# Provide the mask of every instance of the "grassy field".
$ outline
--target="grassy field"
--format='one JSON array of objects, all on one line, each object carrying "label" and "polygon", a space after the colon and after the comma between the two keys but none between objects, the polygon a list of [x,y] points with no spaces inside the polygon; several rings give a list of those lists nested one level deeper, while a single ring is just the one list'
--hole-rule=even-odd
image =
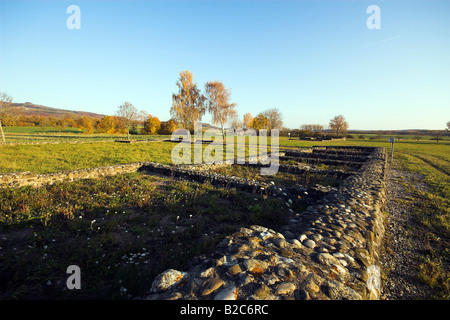
[{"label": "grassy field", "polygon": [[450,273],[449,269],[450,261],[450,177],[449,173],[450,165],[449,158],[450,154],[449,145],[444,145],[440,148],[429,145],[409,145],[399,152],[397,158],[403,170],[420,173],[422,181],[428,186],[428,190],[421,190],[410,185],[403,183],[409,194],[407,198],[399,200],[408,205],[415,219],[419,224],[424,233],[423,240],[426,245],[426,249],[419,258],[420,267],[417,273],[417,279],[438,291],[436,298],[443,299],[450,299]]},{"label": "grassy field", "polygon": [[77,128],[72,128],[66,127],[62,128],[56,127],[50,127],[30,126],[17,126],[13,127],[3,127],[3,129],[4,133],[8,134],[9,133],[23,133],[27,134],[48,133],[80,133],[81,131]]},{"label": "grassy field", "polygon": [[167,164],[171,162],[170,152],[175,144],[167,142],[156,142],[131,144],[110,142],[92,142],[94,143],[76,144],[53,144],[31,145],[18,145],[4,146],[0,147],[0,172],[7,172],[30,171],[38,173],[45,173],[86,168],[103,166],[141,161],[153,161]]},{"label": "grassy field", "polygon": [[[396,142],[399,142],[404,140],[411,141],[421,142],[426,141],[435,141],[435,136],[431,135],[413,135],[407,134],[403,135],[397,134],[399,135],[392,134],[394,135],[388,135],[368,134],[351,134],[352,138],[350,139],[357,139],[362,140],[366,139],[371,140],[387,140],[388,137],[392,137],[395,138]],[[450,136],[441,135],[440,137],[439,135],[439,140],[446,141],[450,141]]]},{"label": "grassy field", "polygon": [[[60,142],[73,142],[80,141],[91,142],[109,140],[127,140],[127,134],[84,134],[80,132],[72,132],[68,131],[66,132],[46,132],[32,133],[34,132],[26,133],[6,133],[5,135],[6,143],[10,144],[27,143],[37,143]],[[137,140],[160,139],[165,138],[168,136],[152,135],[130,135],[130,140]]]},{"label": "grassy field", "polygon": [[[141,267],[147,250],[159,251],[149,243],[156,239],[155,245],[174,250],[173,254],[181,256],[180,265],[194,255],[213,246],[220,237],[245,223],[277,223],[269,213],[275,212],[280,204],[269,202],[253,204],[254,199],[224,190],[215,191],[211,186],[170,182],[165,179],[136,174],[105,178],[95,182],[83,181],[34,189],[26,187],[14,190],[0,189],[0,243],[3,267],[0,282],[7,286],[1,288],[5,299],[32,295],[41,296],[59,296],[54,285],[66,278],[65,269],[55,274],[55,266],[72,264],[66,257],[70,256],[85,263],[82,268],[100,276],[87,291],[88,295],[99,296],[98,287],[109,297],[121,287],[121,283],[128,283],[127,291],[137,295],[145,289],[141,282],[126,277],[130,269],[147,280],[162,270],[156,269],[146,272]],[[404,170],[419,173],[429,188],[425,192],[408,185],[410,197],[403,201],[409,201],[411,211],[427,233],[431,242],[418,271],[417,279],[440,290],[439,298],[449,298],[450,222],[450,141],[417,140],[404,138],[396,141],[394,159]],[[0,173],[27,171],[43,173],[142,161],[149,161],[172,164],[170,152],[176,144],[169,142],[155,142],[130,144],[94,141],[107,140],[105,135],[83,135],[66,133],[57,135],[39,134],[17,134],[17,139],[47,141],[68,141],[81,137],[90,143],[74,144],[0,145]],[[384,147],[389,150],[387,139],[353,139],[323,142],[296,140],[280,137],[280,148],[290,148],[335,145],[354,145]],[[192,240],[196,245],[188,252],[176,244]],[[204,215],[206,223],[188,224],[196,214]],[[188,210],[184,207],[189,197],[199,200]],[[159,259],[168,265],[169,253],[160,252]],[[207,227],[224,225],[211,234]],[[255,178],[254,172],[248,171],[238,173]],[[213,215],[209,213],[223,210],[223,214]],[[177,226],[186,232],[178,233]],[[140,262],[130,265],[126,261]],[[144,136],[132,136],[140,140]],[[143,223],[153,228],[142,227]],[[235,217],[229,221],[226,217]],[[64,292],[70,298],[71,293]]]},{"label": "grassy field", "polygon": [[[0,145],[0,173],[20,171],[31,171],[41,173],[125,163],[137,161],[152,161],[166,163],[171,163],[170,151],[176,144],[168,142],[133,144],[126,144],[107,142],[97,142],[101,140],[109,140],[124,139],[127,135],[109,135],[97,134],[89,135],[67,134],[54,135],[32,134],[7,136],[7,141],[26,142],[69,142],[73,140],[79,140],[91,142],[86,144],[68,144],[12,145]],[[447,174],[449,171],[449,155],[450,141],[442,141],[438,143],[434,141],[426,140],[417,142],[410,139],[404,139],[395,143],[395,158],[401,158],[404,154],[420,156],[434,166],[443,169]],[[370,139],[350,139],[346,141],[305,141],[280,137],[280,147],[310,147],[316,145],[346,145],[379,146],[389,148],[389,144],[386,139],[378,140]],[[138,135],[130,137],[137,140],[148,139],[169,139],[171,136],[145,136]],[[270,137],[268,144],[270,148]]]}]

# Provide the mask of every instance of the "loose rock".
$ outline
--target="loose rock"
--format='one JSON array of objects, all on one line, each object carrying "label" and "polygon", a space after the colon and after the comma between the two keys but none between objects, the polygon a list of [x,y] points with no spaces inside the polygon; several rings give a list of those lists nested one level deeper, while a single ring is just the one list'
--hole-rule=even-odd
[{"label": "loose rock", "polygon": [[177,283],[186,276],[186,272],[181,272],[173,269],[169,269],[167,270],[156,277],[152,284],[151,291],[151,292],[155,293],[162,292],[168,289],[172,286]]}]

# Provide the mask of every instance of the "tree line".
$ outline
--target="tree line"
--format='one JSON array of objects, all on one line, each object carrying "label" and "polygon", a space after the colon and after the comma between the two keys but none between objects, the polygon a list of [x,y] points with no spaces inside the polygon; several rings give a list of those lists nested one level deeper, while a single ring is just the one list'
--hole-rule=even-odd
[{"label": "tree line", "polygon": [[[325,130],[323,125],[317,124],[302,124],[300,129],[295,131],[295,134],[301,137],[314,137],[318,138],[325,135]],[[343,135],[346,135],[349,125],[345,119],[343,115],[339,115],[332,118],[329,122],[329,127],[334,135],[339,138]]]},{"label": "tree line", "polygon": [[[282,113],[276,108],[270,108],[255,115],[248,113],[239,118],[236,109],[237,104],[231,101],[231,89],[226,88],[222,82],[217,80],[206,82],[202,90],[194,80],[192,72],[186,70],[180,72],[176,84],[178,91],[172,94],[172,104],[170,108],[171,119],[167,121],[161,121],[156,117],[143,111],[139,111],[131,102],[124,102],[119,106],[114,115],[106,115],[101,119],[97,119],[90,116],[66,116],[58,118],[50,116],[21,114],[11,108],[12,97],[0,91],[0,131],[4,142],[3,126],[41,126],[44,130],[49,127],[64,128],[77,128],[84,133],[91,134],[95,131],[99,133],[116,134],[127,134],[128,138],[130,134],[157,134],[168,135],[178,128],[188,129],[192,132],[194,128],[194,122],[200,121],[207,112],[212,116],[212,124],[220,127],[224,136],[227,123],[234,130],[239,128],[261,130],[267,130],[280,129],[280,135],[290,135],[304,137],[319,137],[324,135],[324,126],[319,124],[305,124],[294,130],[283,127]],[[329,127],[336,137],[346,135],[349,125],[342,114],[332,118],[329,123]],[[448,131],[450,127],[450,121],[447,126]]]},{"label": "tree line", "polygon": [[[10,113],[7,117],[0,117],[0,121],[4,127],[40,127],[44,132],[50,128],[58,130],[65,128],[75,128],[84,133],[91,134],[95,132],[111,134],[127,134],[126,125],[123,119],[115,115],[107,115],[100,119],[91,116],[67,115],[61,117],[38,115],[34,114],[28,115],[22,115],[15,111]],[[174,120],[160,122],[158,118],[154,117],[152,119],[151,129],[147,129],[145,126],[139,130],[138,127],[142,125],[142,121],[132,122],[130,128],[130,132],[134,134],[140,133],[145,134],[169,134],[177,128]]]}]

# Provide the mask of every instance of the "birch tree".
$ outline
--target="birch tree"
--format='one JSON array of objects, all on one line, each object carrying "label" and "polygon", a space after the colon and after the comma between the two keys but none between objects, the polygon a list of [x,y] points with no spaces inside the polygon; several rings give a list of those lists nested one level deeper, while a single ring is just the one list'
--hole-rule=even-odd
[{"label": "birch tree", "polygon": [[252,115],[250,114],[252,113],[246,113],[243,117],[243,125],[248,129],[252,127],[253,119]]},{"label": "birch tree", "polygon": [[216,125],[220,125],[222,132],[222,136],[226,135],[225,134],[224,129],[226,123],[237,115],[237,113],[235,109],[236,103],[231,103],[230,100],[231,93],[230,90],[226,89],[222,82],[218,81],[210,81],[205,84],[207,107],[208,112],[210,112],[212,116],[212,122]]},{"label": "birch tree", "polygon": [[120,118],[125,128],[126,128],[128,142],[130,139],[129,130],[134,124],[142,118],[142,113],[138,111],[136,107],[129,102],[124,102],[123,104],[119,106],[117,112],[116,111],[116,116]]},{"label": "birch tree", "polygon": [[183,71],[179,73],[180,77],[176,84],[178,88],[178,93],[172,95],[172,106],[170,110],[171,116],[185,129],[193,131],[195,121],[200,121],[206,110],[205,103],[206,98],[201,92],[196,83],[193,82],[193,74],[189,71]]}]

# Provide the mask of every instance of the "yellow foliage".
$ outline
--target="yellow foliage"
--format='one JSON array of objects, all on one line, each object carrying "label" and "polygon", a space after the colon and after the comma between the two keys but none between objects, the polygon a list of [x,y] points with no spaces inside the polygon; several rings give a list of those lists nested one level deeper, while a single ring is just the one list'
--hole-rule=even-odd
[{"label": "yellow foliage", "polygon": [[161,128],[161,124],[160,120],[156,117],[149,115],[147,119],[146,119],[144,123],[144,127],[143,132],[146,134],[156,134],[159,130]]}]

